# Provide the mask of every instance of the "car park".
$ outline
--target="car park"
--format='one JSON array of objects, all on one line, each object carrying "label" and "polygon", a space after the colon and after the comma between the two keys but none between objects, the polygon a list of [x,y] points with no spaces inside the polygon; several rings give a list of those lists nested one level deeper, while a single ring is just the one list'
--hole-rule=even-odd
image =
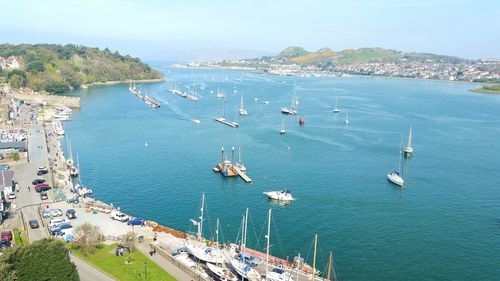
[{"label": "car park", "polygon": [[29,224],[32,229],[39,228],[39,224],[37,220],[35,218],[34,220],[30,220],[29,223]]},{"label": "car park", "polygon": [[119,220],[117,221],[125,222],[129,220],[129,217],[125,214],[118,211],[112,211],[110,215],[110,218],[114,220]]},{"label": "car park", "polygon": [[145,220],[141,218],[135,218],[131,219],[127,221],[127,225],[137,225],[144,226]]},{"label": "car park", "polygon": [[45,182],[45,180],[44,179],[36,178],[38,179],[34,179],[32,182],[33,185],[44,184]]},{"label": "car park", "polygon": [[8,194],[8,198],[11,199],[16,199],[16,193],[14,192],[9,192]]},{"label": "car park", "polygon": [[10,231],[2,231],[0,237],[1,240],[5,240],[12,241],[13,235],[12,237],[12,232]]},{"label": "car park", "polygon": [[44,191],[45,192],[41,192],[40,195],[41,200],[45,200],[48,199],[48,193]]},{"label": "car park", "polygon": [[66,211],[66,215],[68,219],[75,219],[76,217],[76,211],[73,209],[69,209]]},{"label": "car park", "polygon": [[48,225],[49,229],[53,227],[55,227],[59,225],[61,223],[65,222],[66,220],[62,218],[58,218],[50,220]]}]

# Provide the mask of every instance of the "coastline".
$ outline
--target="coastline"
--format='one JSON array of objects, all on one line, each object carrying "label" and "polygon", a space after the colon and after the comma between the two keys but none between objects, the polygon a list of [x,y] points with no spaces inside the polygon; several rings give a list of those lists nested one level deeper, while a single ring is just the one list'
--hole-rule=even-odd
[{"label": "coastline", "polygon": [[119,84],[128,83],[155,83],[165,81],[165,79],[163,78],[159,78],[155,79],[149,79],[129,80],[119,80],[115,81],[99,82],[95,82],[87,84],[83,84],[79,87],[82,88],[83,88],[95,86],[106,86]]},{"label": "coastline", "polygon": [[485,89],[481,88],[471,88],[473,89],[468,89],[469,91],[478,93],[489,94],[500,94],[500,91],[490,90]]}]

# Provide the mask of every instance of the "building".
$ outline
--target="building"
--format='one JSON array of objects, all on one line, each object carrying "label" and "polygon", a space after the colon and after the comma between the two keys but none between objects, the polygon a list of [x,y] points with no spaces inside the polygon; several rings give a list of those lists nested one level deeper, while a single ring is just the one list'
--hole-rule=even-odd
[{"label": "building", "polygon": [[12,56],[10,56],[6,59],[5,60],[5,68],[15,69],[19,69],[20,68],[20,64],[16,57]]},{"label": "building", "polygon": [[6,67],[6,63],[4,58],[2,57],[0,57],[0,68],[5,68]]}]

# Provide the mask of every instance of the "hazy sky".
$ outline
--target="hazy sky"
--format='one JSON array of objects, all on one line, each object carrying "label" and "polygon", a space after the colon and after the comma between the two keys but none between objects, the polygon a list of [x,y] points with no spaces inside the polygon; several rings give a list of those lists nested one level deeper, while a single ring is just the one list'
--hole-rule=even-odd
[{"label": "hazy sky", "polygon": [[186,52],[219,47],[262,51],[274,53],[292,45],[302,46],[309,50],[316,50],[322,47],[329,47],[334,50],[365,47],[381,47],[405,51],[427,52],[460,56],[468,58],[500,58],[500,0],[472,0],[468,1],[452,0],[341,0],[303,0],[299,1],[263,0],[238,1],[234,0],[192,0],[184,1],[166,0],[162,1],[100,0],[71,1],[53,0],[0,0],[0,42],[19,43],[71,43],[110,48],[121,52],[143,57],[166,56],[179,50]]}]

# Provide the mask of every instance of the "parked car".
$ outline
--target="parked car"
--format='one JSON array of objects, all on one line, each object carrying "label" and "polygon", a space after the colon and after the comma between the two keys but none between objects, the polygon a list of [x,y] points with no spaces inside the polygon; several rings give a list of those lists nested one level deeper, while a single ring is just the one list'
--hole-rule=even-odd
[{"label": "parked car", "polygon": [[12,237],[12,232],[10,231],[2,231],[0,237],[1,240],[5,240],[12,241],[13,235]]},{"label": "parked car", "polygon": [[129,218],[126,214],[116,211],[112,211],[110,215],[111,219],[116,220],[123,222],[125,222],[129,220]]},{"label": "parked car", "polygon": [[60,209],[54,209],[50,210],[50,215],[52,215],[52,217],[56,217],[61,216],[63,215],[63,211]]},{"label": "parked car", "polygon": [[48,193],[44,191],[45,192],[41,192],[40,195],[41,200],[45,200],[48,199]]},{"label": "parked car", "polygon": [[72,228],[72,227],[71,223],[67,222],[65,222],[58,224],[58,225],[51,228],[50,227],[50,231],[51,235],[59,235],[65,231],[66,230]]},{"label": "parked car", "polygon": [[40,166],[37,172],[38,177],[39,176],[47,174],[49,172],[47,168],[45,166],[41,166],[41,168]]},{"label": "parked car", "polygon": [[38,179],[34,179],[32,182],[33,185],[36,185],[45,183],[45,180],[44,179],[36,178]]},{"label": "parked car", "polygon": [[144,226],[144,224],[145,220],[141,218],[136,218],[128,220],[127,225],[137,225]]},{"label": "parked car", "polygon": [[4,251],[6,249],[11,247],[11,242],[8,240],[0,240],[0,252]]},{"label": "parked car", "polygon": [[35,218],[34,220],[30,220],[29,223],[29,224],[32,229],[39,228],[39,224],[37,220]]},{"label": "parked car", "polygon": [[14,192],[9,192],[8,194],[8,198],[11,199],[16,199],[16,193]]},{"label": "parked car", "polygon": [[68,209],[66,212],[66,217],[67,215],[68,219],[75,219],[76,217],[76,211],[73,209]]},{"label": "parked car", "polygon": [[49,229],[58,225],[61,223],[65,222],[66,220],[62,218],[58,218],[50,220],[48,225]]},{"label": "parked car", "polygon": [[35,187],[35,191],[38,192],[42,192],[47,191],[52,188],[48,185],[49,184],[44,183],[40,184],[37,184]]}]

